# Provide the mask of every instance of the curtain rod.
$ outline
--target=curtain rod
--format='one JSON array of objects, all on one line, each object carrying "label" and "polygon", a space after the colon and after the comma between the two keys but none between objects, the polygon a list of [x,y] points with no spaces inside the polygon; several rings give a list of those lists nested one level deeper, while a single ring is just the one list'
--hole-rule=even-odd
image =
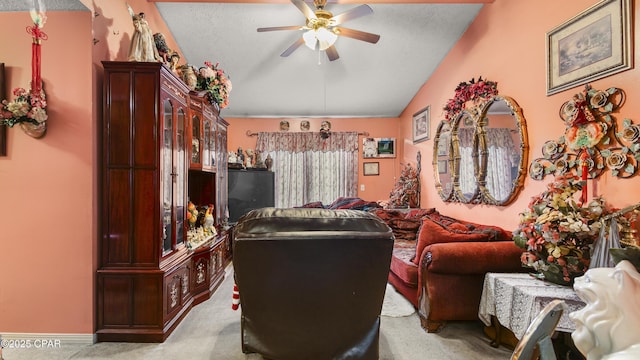
[{"label": "curtain rod", "polygon": [[[247,130],[246,133],[247,136],[256,136],[259,134],[256,132],[252,132],[251,130]],[[369,133],[365,131],[366,132],[358,132],[357,134],[359,135],[368,137],[370,135]]]}]

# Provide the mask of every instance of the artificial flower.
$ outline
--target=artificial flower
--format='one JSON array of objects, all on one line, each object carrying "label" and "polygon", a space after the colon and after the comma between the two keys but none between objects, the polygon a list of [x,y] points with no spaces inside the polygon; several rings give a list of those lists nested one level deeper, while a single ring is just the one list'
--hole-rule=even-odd
[{"label": "artificial flower", "polygon": [[450,122],[465,108],[465,104],[469,101],[477,102],[480,101],[486,101],[497,95],[498,95],[497,82],[482,79],[480,76],[477,82],[473,78],[468,82],[461,82],[456,88],[454,98],[448,100],[444,108],[445,114],[445,120]]},{"label": "artificial flower", "polygon": [[229,95],[232,89],[232,84],[230,80],[223,70],[219,69],[219,62],[214,65],[210,62],[206,61],[205,66],[200,68],[197,73],[197,81],[196,90],[202,90],[206,91],[206,97],[209,102],[213,104],[216,104],[222,109],[227,107],[229,103]]},{"label": "artificial flower", "polygon": [[627,141],[631,142],[635,142],[636,141],[640,138],[640,128],[634,124],[623,129],[622,134],[622,138]]},{"label": "artificial flower", "polygon": [[520,214],[520,224],[513,234],[515,243],[526,250],[521,257],[521,261],[524,265],[547,274],[552,273],[558,275],[561,280],[568,284],[574,277],[582,274],[588,267],[590,260],[590,246],[598,235],[602,224],[601,218],[612,212],[601,198],[595,198],[588,204],[577,204],[574,199],[574,195],[582,189],[584,182],[574,175],[558,176],[555,181],[547,186],[547,190],[532,199],[526,210]]},{"label": "artificial flower", "polygon": [[606,163],[608,167],[614,170],[618,170],[622,168],[626,164],[627,160],[627,156],[617,152],[612,152],[606,159]]},{"label": "artificial flower", "polygon": [[11,101],[3,100],[0,110],[0,124],[12,127],[17,124],[22,123],[30,123],[38,125],[49,119],[45,109],[47,105],[45,91],[41,89],[39,96],[34,96],[29,89],[29,92],[23,88],[14,88],[13,95],[17,97]]}]

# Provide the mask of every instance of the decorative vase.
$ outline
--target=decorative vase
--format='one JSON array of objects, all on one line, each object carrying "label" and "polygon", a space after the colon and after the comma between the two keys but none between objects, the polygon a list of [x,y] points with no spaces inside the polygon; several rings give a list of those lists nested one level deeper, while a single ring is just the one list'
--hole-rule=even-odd
[{"label": "decorative vase", "polygon": [[39,138],[43,137],[46,133],[47,127],[46,121],[42,122],[38,124],[34,124],[29,122],[22,122],[21,121],[20,126],[25,133],[30,136],[34,138]]},{"label": "decorative vase", "polygon": [[271,171],[273,163],[273,159],[271,157],[269,153],[267,156],[267,157],[264,162],[266,167],[268,171]]},{"label": "decorative vase", "polygon": [[555,263],[556,262],[550,263],[548,261],[544,261],[546,270],[540,269],[540,272],[544,278],[546,280],[559,285],[569,286],[573,286],[575,278],[583,276],[589,267],[588,253],[586,257],[568,256],[564,256],[563,259],[567,264],[564,268]]}]

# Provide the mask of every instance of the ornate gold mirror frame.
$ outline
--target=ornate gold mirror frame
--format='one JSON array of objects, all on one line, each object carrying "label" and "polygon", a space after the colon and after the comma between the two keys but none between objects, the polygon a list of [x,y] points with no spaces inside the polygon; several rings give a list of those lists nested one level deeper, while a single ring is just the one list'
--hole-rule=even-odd
[{"label": "ornate gold mirror frame", "polygon": [[528,152],[528,141],[526,123],[522,110],[513,98],[496,95],[484,101],[465,107],[450,122],[442,121],[439,125],[434,138],[433,163],[436,188],[441,198],[447,202],[455,202],[504,206],[513,201],[522,189],[527,170]]}]

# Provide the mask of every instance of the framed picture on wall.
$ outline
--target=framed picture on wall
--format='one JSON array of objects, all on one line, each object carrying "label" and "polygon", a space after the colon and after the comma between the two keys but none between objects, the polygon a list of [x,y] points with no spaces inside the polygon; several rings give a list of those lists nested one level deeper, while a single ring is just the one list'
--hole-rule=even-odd
[{"label": "framed picture on wall", "polygon": [[[6,146],[7,126],[0,125],[0,156],[7,156],[6,150]],[[5,90],[4,67],[4,63],[0,63],[0,101],[6,99]]]},{"label": "framed picture on wall", "polygon": [[428,106],[413,115],[412,125],[413,129],[413,144],[418,143],[429,139],[430,135],[430,107]]},{"label": "framed picture on wall", "polygon": [[569,20],[548,32],[546,37],[547,47],[547,96],[580,85],[632,68],[632,59],[633,55],[631,51],[632,38],[631,25],[631,0],[604,0],[585,10]]},{"label": "framed picture on wall", "polygon": [[363,138],[363,158],[396,158],[396,138]]},{"label": "framed picture on wall", "polygon": [[363,175],[366,176],[370,176],[379,175],[379,162],[366,162],[364,163],[363,164]]}]

